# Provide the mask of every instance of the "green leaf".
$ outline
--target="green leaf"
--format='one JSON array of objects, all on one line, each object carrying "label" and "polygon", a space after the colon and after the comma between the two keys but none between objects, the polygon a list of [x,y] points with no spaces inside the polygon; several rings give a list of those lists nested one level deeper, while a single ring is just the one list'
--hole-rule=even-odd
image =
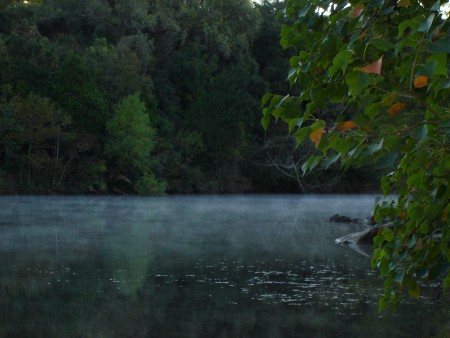
[{"label": "green leaf", "polygon": [[430,76],[436,75],[440,75],[447,76],[447,53],[437,53],[430,55],[430,56],[428,60],[429,63],[435,62],[436,64],[434,71],[434,73]]},{"label": "green leaf", "polygon": [[270,99],[272,98],[273,94],[269,93],[266,93],[263,97],[261,101],[261,106],[265,106]]},{"label": "green leaf", "polygon": [[305,140],[306,136],[308,136],[310,132],[310,127],[303,127],[305,128],[300,128],[294,135],[297,141],[297,144],[301,144]]},{"label": "green leaf", "polygon": [[300,57],[299,55],[296,55],[290,58],[290,67],[292,68],[296,68],[298,65],[299,67]]},{"label": "green leaf", "polygon": [[364,148],[364,139],[360,141],[358,145],[351,150],[349,151],[347,155],[352,158],[356,159],[361,153]]},{"label": "green leaf", "polygon": [[402,284],[405,272],[403,271],[399,272],[401,273],[396,274],[394,281],[400,284]]},{"label": "green leaf", "polygon": [[409,241],[408,243],[408,247],[409,249],[413,248],[416,243],[416,237],[414,234]]},{"label": "green leaf", "polygon": [[309,4],[303,8],[299,13],[298,17],[301,18],[306,17],[306,16],[308,13],[312,5],[313,4]]},{"label": "green leaf", "polygon": [[449,287],[450,287],[450,272],[448,272],[447,275],[444,280],[444,284],[446,288]]},{"label": "green leaf", "polygon": [[341,69],[345,73],[346,69],[348,65],[351,61],[352,60],[353,52],[349,50],[343,50],[336,55],[333,60],[333,65],[330,69],[330,73],[331,77],[335,75],[338,70]]},{"label": "green leaf", "polygon": [[394,12],[395,8],[395,6],[390,6],[386,8],[383,11],[382,10],[380,14],[383,15],[388,15]]},{"label": "green leaf", "polygon": [[327,169],[339,159],[342,156],[338,153],[334,155],[326,158],[322,163],[322,166],[326,169]]},{"label": "green leaf", "polygon": [[437,63],[435,60],[424,65],[421,65],[418,69],[416,76],[423,76],[432,77],[435,73]]},{"label": "green leaf", "polygon": [[307,161],[303,164],[301,168],[304,174],[305,174],[309,171],[313,170],[319,163],[322,157],[320,156],[310,156]]},{"label": "green leaf", "polygon": [[382,191],[384,196],[387,196],[391,190],[391,186],[389,178],[385,176],[384,175],[381,179],[381,185]]},{"label": "green leaf", "polygon": [[392,230],[388,228],[384,228],[382,231],[382,236],[383,236],[385,241],[390,242],[394,239],[394,234]]},{"label": "green leaf", "polygon": [[434,89],[435,94],[436,96],[439,92],[441,90],[450,88],[450,80],[445,79],[447,80],[442,80],[437,83]]},{"label": "green leaf", "polygon": [[387,136],[385,137],[384,148],[389,151],[393,151],[396,149],[398,149],[398,147],[400,144],[400,138],[397,136],[390,135],[392,136]]},{"label": "green leaf", "polygon": [[353,71],[348,73],[345,76],[345,80],[350,89],[350,93],[349,94],[354,98],[355,98],[360,95],[362,91],[369,86],[369,75],[360,71]]},{"label": "green leaf", "polygon": [[393,166],[398,156],[398,154],[394,152],[391,152],[387,153],[383,156],[375,163],[374,168],[375,169],[381,169],[388,168]]},{"label": "green leaf", "polygon": [[269,127],[270,119],[270,115],[271,117],[270,110],[268,108],[264,108],[266,109],[263,109],[263,118],[261,120],[261,124],[265,131],[267,131],[268,125]]},{"label": "green leaf", "polygon": [[275,108],[278,108],[291,96],[288,94],[282,98],[275,106]]},{"label": "green leaf", "polygon": [[439,0],[435,2],[431,8],[430,11],[438,12],[440,11],[441,1]]},{"label": "green leaf", "polygon": [[414,129],[412,134],[413,134],[414,137],[419,140],[422,140],[426,138],[428,134],[428,127],[425,123],[425,125],[420,126]]},{"label": "green leaf", "polygon": [[382,107],[382,104],[378,102],[371,104],[365,108],[364,112],[366,116],[367,116],[372,120],[380,111]]},{"label": "green leaf", "polygon": [[286,80],[290,80],[292,76],[293,78],[294,74],[295,76],[297,72],[297,67],[291,69],[290,70],[286,79]]},{"label": "green leaf", "polygon": [[368,152],[371,154],[373,154],[378,151],[382,149],[384,144],[384,139],[382,139],[377,143],[371,144],[368,148]]},{"label": "green leaf", "polygon": [[[301,115],[302,108],[301,107],[301,103],[297,101],[293,101],[292,98],[288,98],[283,104],[282,109],[283,107],[283,112],[282,117],[288,121]],[[305,115],[304,118],[306,118]]]},{"label": "green leaf", "polygon": [[416,17],[416,18],[409,20],[404,21],[399,24],[399,28],[398,37],[396,38],[400,38],[408,28],[416,29],[419,27],[420,23],[421,17]]},{"label": "green leaf", "polygon": [[435,13],[431,13],[426,20],[422,22],[418,29],[419,32],[429,33],[428,32],[433,22],[435,15]]},{"label": "green leaf", "polygon": [[431,44],[428,51],[431,53],[445,53],[450,54],[450,38],[445,38],[443,39],[437,40],[437,41]]},{"label": "green leaf", "polygon": [[387,259],[383,259],[380,264],[379,269],[380,269],[380,273],[382,276],[386,276],[387,275],[389,271],[389,267],[390,263]]},{"label": "green leaf", "polygon": [[381,51],[385,51],[384,52],[394,48],[394,44],[389,41],[386,39],[371,39],[369,43],[371,44],[376,48]]},{"label": "green leaf", "polygon": [[303,122],[303,117],[299,118],[296,118],[292,119],[289,123],[289,132],[290,134],[295,127],[300,128]]}]

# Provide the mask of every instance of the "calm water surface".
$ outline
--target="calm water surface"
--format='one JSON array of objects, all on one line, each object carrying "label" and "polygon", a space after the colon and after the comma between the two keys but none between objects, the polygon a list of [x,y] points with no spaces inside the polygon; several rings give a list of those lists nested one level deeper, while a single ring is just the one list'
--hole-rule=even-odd
[{"label": "calm water surface", "polygon": [[345,247],[334,245],[334,239],[350,232],[359,230],[358,226],[328,223],[328,218],[337,212],[352,217],[368,217],[374,202],[374,196],[223,196],[141,198],[137,197],[0,197],[0,337],[450,337],[450,306],[448,293],[432,287],[427,288],[420,299],[405,299],[396,314],[377,312],[377,300],[382,292],[382,282],[371,268],[369,259]]}]

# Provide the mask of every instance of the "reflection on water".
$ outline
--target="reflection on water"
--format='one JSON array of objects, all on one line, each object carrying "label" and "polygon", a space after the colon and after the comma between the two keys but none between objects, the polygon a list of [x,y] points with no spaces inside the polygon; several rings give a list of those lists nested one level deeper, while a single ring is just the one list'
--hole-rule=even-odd
[{"label": "reflection on water", "polygon": [[335,213],[356,217],[368,217],[374,200],[373,196],[332,196],[310,197],[288,196],[207,196],[203,197],[126,198],[112,197],[0,197],[0,336],[9,337],[415,337],[448,337],[450,333],[448,294],[430,287],[419,300],[405,299],[396,314],[377,312],[377,300],[382,292],[382,282],[370,268],[370,260],[347,248],[335,245],[334,239],[357,229],[355,225],[327,223],[328,218]]}]

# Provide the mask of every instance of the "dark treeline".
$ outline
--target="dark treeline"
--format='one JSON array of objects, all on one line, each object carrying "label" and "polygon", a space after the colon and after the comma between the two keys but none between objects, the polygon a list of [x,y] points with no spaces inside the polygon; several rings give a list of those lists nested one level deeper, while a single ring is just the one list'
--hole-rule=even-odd
[{"label": "dark treeline", "polygon": [[294,141],[287,136],[284,128],[270,128],[270,134],[266,135],[260,125],[260,98],[266,91],[289,92],[286,76],[289,54],[279,46],[279,37],[283,18],[276,20],[277,13],[283,8],[282,2],[265,2],[256,5],[247,0],[89,0],[4,1],[0,2],[0,193],[102,193],[113,192],[136,193],[195,193],[353,191],[370,187],[369,173],[361,171],[344,175],[335,168],[311,177],[302,177],[299,164],[313,149],[297,149]]}]

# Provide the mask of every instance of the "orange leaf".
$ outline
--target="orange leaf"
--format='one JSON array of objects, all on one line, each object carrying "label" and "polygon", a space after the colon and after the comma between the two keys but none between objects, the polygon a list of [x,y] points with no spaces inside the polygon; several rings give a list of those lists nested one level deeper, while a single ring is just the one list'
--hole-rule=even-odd
[{"label": "orange leaf", "polygon": [[400,112],[404,110],[407,105],[406,103],[402,102],[398,102],[394,104],[386,111],[393,116]]},{"label": "orange leaf", "polygon": [[339,123],[336,125],[336,129],[340,130],[341,131],[348,130],[356,127],[356,123],[352,121],[347,121]]},{"label": "orange leaf", "polygon": [[319,128],[311,133],[310,136],[311,141],[315,144],[316,148],[318,146],[321,140],[323,131],[324,131],[324,128]]},{"label": "orange leaf", "polygon": [[359,17],[362,13],[364,9],[364,5],[362,4],[357,4],[353,9],[351,13],[351,15],[354,19],[355,18]]},{"label": "orange leaf", "polygon": [[382,60],[383,57],[381,56],[378,60],[372,63],[361,68],[361,71],[367,73],[371,73],[380,75],[381,74]]},{"label": "orange leaf", "polygon": [[407,215],[406,211],[404,210],[403,209],[400,213],[400,217],[401,219],[405,219]]},{"label": "orange leaf", "polygon": [[428,76],[417,76],[414,81],[414,87],[417,88],[422,88],[428,85]]}]

